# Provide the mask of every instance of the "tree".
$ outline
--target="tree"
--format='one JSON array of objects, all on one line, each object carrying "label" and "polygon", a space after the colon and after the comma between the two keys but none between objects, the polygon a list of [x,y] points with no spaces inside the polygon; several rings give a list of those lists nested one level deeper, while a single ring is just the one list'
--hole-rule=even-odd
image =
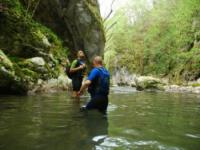
[{"label": "tree", "polygon": [[[176,81],[185,80],[194,80],[200,76],[200,68],[196,67],[200,65],[199,55],[200,47],[196,46],[195,45],[196,38],[200,28],[196,27],[194,28],[195,20],[200,20],[200,0],[156,0],[152,1],[146,0],[141,0],[137,1],[134,1],[124,8],[117,11],[114,15],[106,21],[107,32],[106,33],[107,40],[106,47],[106,56],[113,60],[108,62],[114,62],[117,57],[118,61],[118,66],[123,67],[125,66],[130,72],[141,74],[151,74],[163,77],[166,76]],[[115,54],[115,57],[111,57],[107,54]],[[113,23],[115,24],[113,28]]]}]

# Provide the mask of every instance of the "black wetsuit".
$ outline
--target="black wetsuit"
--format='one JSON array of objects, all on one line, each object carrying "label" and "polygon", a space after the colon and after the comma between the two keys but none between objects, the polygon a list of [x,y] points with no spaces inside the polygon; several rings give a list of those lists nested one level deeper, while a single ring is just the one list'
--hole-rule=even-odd
[{"label": "black wetsuit", "polygon": [[[83,70],[79,70],[79,71],[73,73],[71,79],[72,77],[72,83],[73,91],[77,91],[77,93],[80,89],[82,84],[83,78],[84,74],[83,76],[84,72],[84,68]],[[76,61],[75,59],[73,63],[77,63],[73,66],[72,67],[72,68],[76,68],[80,66],[81,65],[86,64],[84,62],[78,59]]]}]

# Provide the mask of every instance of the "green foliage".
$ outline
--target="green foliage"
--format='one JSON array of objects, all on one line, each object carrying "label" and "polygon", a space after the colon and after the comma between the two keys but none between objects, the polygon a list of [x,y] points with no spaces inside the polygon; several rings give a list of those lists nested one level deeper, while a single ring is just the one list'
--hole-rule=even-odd
[{"label": "green foliage", "polygon": [[155,75],[163,77],[168,76],[172,81],[176,81],[178,82],[186,80],[194,80],[200,77],[200,47],[195,45],[195,41],[198,41],[198,34],[200,27],[194,25],[200,18],[200,0],[155,0],[153,6],[145,1],[147,0],[141,0],[139,1],[133,1],[126,7],[118,11],[110,20],[106,22],[106,26],[109,26],[119,18],[116,25],[106,33],[108,41],[106,45],[106,51],[112,51],[116,57],[112,57],[112,61],[106,61],[112,63],[117,58],[118,63],[116,67],[121,67],[125,66],[131,72],[132,72],[144,75]]},{"label": "green foliage", "polygon": [[[62,61],[65,61],[68,53],[68,49],[64,48],[62,42],[51,30],[44,26],[33,20],[31,12],[33,10],[30,6],[29,12],[20,2],[20,0],[2,0],[2,4],[4,8],[0,15],[1,19],[0,28],[0,50],[0,76],[1,86],[9,89],[8,85],[12,84],[14,87],[18,87],[17,91],[26,93],[30,86],[36,83],[40,79],[47,80],[53,78],[57,78],[61,72],[60,68]],[[45,61],[47,63],[43,66],[39,66],[35,65],[28,60],[33,57],[42,57]],[[7,71],[4,70],[7,69]]]},{"label": "green foliage", "polygon": [[[61,59],[66,58],[68,50],[63,48],[61,40],[49,29],[42,25],[34,21],[31,17],[27,17],[27,13],[25,9],[20,3],[18,0],[3,0],[3,6],[7,7],[7,9],[3,12],[1,20],[2,21],[0,25],[0,31],[1,35],[0,46],[4,51],[6,53],[10,55],[10,56],[30,58],[31,57],[40,56],[39,53],[44,52],[42,53],[47,53],[51,54],[57,59]],[[44,44],[43,39],[46,38],[48,41],[52,45],[48,47]]]}]

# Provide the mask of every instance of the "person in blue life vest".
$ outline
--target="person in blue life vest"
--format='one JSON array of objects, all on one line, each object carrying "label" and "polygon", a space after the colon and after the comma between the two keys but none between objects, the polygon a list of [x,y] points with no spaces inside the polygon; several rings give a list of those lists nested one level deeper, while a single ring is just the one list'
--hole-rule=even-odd
[{"label": "person in blue life vest", "polygon": [[84,76],[86,70],[85,55],[83,51],[81,50],[80,49],[77,53],[77,57],[72,63],[69,71],[71,75],[72,82],[72,86],[73,90],[72,97],[77,98],[79,97],[78,94],[77,94],[81,87]]},{"label": "person in blue life vest", "polygon": [[96,109],[101,112],[101,113],[106,114],[108,105],[108,100],[110,81],[110,74],[108,70],[103,67],[103,62],[102,57],[98,56],[96,56],[93,60],[93,68],[86,80],[83,84],[79,92],[78,91],[78,95],[81,95],[84,91],[84,90],[88,88],[88,92],[89,92],[91,96],[91,100],[87,103],[85,107],[84,106],[80,109],[83,110],[87,110]]}]

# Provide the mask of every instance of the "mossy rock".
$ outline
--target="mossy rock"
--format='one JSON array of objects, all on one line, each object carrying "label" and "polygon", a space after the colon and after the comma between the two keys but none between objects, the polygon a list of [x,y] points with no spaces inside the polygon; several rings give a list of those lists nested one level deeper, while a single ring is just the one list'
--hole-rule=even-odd
[{"label": "mossy rock", "polygon": [[[4,59],[3,64],[1,61],[0,68],[0,94],[7,94],[5,93],[12,94],[26,94],[28,90],[28,86],[26,78],[21,72],[19,73],[16,68],[15,66],[17,65],[13,64],[12,63],[4,54]],[[3,56],[1,52],[1,59],[2,57]],[[19,70],[21,71],[20,67]]]},{"label": "mossy rock", "polygon": [[0,50],[0,64],[1,68],[2,66],[6,68],[6,69],[13,70],[13,64],[12,63],[7,56],[6,56],[2,50]]},{"label": "mossy rock", "polygon": [[153,89],[160,90],[164,90],[164,85],[166,85],[159,80],[159,79],[148,76],[140,76],[142,77],[137,77],[135,80],[137,90],[142,91],[142,90]]}]

